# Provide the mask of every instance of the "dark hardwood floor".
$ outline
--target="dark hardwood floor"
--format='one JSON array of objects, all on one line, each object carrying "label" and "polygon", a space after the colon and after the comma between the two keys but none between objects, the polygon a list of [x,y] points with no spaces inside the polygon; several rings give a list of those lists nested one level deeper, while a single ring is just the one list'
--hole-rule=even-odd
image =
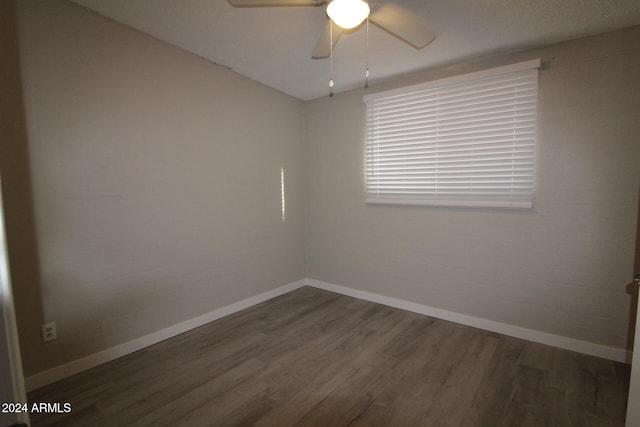
[{"label": "dark hardwood floor", "polygon": [[504,336],[312,288],[305,287],[98,367],[29,393],[29,402],[70,402],[73,409],[69,414],[32,414],[32,426],[402,426],[623,426],[629,378],[629,366],[614,362]]}]

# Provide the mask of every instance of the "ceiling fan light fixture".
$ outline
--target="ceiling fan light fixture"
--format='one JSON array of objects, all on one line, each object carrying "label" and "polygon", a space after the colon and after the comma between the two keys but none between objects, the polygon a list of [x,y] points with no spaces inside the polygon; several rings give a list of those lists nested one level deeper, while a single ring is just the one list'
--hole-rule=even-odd
[{"label": "ceiling fan light fixture", "polygon": [[369,15],[370,11],[369,5],[364,0],[333,0],[327,7],[327,14],[335,24],[344,29],[351,29],[356,27],[362,23]]}]

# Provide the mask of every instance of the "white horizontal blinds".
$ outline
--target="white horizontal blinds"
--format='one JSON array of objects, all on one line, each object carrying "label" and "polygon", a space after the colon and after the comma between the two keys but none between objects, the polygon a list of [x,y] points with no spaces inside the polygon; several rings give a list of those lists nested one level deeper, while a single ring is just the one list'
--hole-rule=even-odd
[{"label": "white horizontal blinds", "polygon": [[500,74],[436,87],[418,88],[367,97],[366,183],[369,202],[531,208],[533,198],[536,149],[537,98],[538,68]]}]

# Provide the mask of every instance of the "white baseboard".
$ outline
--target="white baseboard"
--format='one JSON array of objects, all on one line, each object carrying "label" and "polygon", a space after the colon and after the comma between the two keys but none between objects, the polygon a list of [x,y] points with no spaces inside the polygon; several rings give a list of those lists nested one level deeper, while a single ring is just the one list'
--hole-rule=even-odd
[{"label": "white baseboard", "polygon": [[25,383],[27,392],[52,383],[75,374],[134,352],[185,332],[234,313],[276,297],[290,292],[307,284],[306,279],[297,281],[226,306],[177,324],[130,341],[53,368],[26,378]]},{"label": "white baseboard", "polygon": [[449,311],[425,305],[419,304],[338,285],[328,283],[312,279],[307,279],[307,285],[321,289],[397,308],[449,321],[539,343],[619,362],[630,363],[632,352],[624,349],[611,347],[535,330],[511,325]]},{"label": "white baseboard", "polygon": [[221,318],[300,288],[306,285],[352,297],[385,305],[437,318],[510,336],[620,362],[630,363],[632,352],[622,349],[597,344],[535,330],[475,317],[351,288],[311,279],[303,279],[212,311],[180,323],[133,340],[34,375],[26,378],[25,383],[28,392],[134,352]]}]

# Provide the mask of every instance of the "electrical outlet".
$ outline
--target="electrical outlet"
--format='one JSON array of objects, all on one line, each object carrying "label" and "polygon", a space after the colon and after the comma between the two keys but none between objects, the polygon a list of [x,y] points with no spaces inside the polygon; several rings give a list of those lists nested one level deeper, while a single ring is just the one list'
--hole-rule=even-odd
[{"label": "electrical outlet", "polygon": [[54,340],[57,338],[56,326],[55,322],[51,322],[42,325],[42,336],[43,342],[46,342]]}]

